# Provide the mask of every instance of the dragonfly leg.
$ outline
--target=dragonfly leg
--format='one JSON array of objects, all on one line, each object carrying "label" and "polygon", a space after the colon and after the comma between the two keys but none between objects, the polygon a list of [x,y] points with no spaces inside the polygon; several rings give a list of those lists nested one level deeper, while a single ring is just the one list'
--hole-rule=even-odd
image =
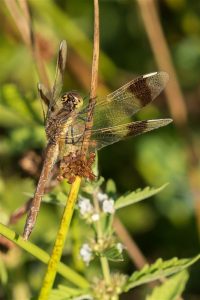
[{"label": "dragonfly leg", "polygon": [[72,144],[74,145],[75,144],[74,141],[74,135],[73,126],[71,126],[71,134]]}]

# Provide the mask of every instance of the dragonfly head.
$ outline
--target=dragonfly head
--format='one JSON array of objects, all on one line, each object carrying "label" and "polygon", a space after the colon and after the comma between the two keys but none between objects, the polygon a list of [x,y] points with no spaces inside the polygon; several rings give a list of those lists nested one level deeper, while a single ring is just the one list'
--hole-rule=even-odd
[{"label": "dragonfly head", "polygon": [[73,111],[78,109],[82,107],[83,103],[83,99],[77,92],[73,91],[69,92],[67,92],[62,95],[61,101],[62,103],[64,108],[70,111]]}]

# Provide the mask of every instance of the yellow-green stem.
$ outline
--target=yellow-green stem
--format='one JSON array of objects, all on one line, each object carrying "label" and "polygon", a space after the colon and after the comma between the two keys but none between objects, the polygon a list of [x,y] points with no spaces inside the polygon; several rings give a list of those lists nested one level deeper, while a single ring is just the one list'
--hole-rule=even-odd
[{"label": "yellow-green stem", "polygon": [[[0,223],[0,234],[2,235],[17,245],[42,262],[46,264],[48,264],[50,257],[45,251],[33,244],[29,241],[25,241],[22,237],[17,234],[12,230],[6,226]],[[83,277],[62,263],[59,263],[57,271],[62,276],[74,284],[78,287],[83,289],[87,289],[89,286],[89,282]]]},{"label": "yellow-green stem", "polygon": [[111,279],[110,272],[109,264],[107,258],[104,256],[103,255],[100,259],[102,271],[105,281],[108,285],[111,283]]},{"label": "yellow-green stem", "polygon": [[58,231],[57,235],[50,259],[48,265],[47,270],[45,275],[40,293],[38,300],[48,300],[50,292],[52,288],[55,278],[59,261],[61,257],[64,245],[68,232],[76,201],[78,193],[80,187],[81,179],[80,177],[76,177],[76,181],[72,184],[70,192],[63,214],[59,230]]},{"label": "yellow-green stem", "polygon": [[[108,261],[106,257],[105,256],[101,256],[100,259],[101,265],[103,276],[107,284],[109,285],[111,282],[110,270]],[[97,236],[98,240],[102,239],[103,238],[103,234],[101,226],[101,222],[99,219],[97,222]],[[95,208],[97,213],[100,214],[100,212],[99,203],[97,198],[95,194],[93,198]]]}]

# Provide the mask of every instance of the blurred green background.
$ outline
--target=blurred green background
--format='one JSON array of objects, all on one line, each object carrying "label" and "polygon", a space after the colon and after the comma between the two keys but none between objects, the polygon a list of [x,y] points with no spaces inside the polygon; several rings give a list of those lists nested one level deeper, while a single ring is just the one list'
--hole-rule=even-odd
[{"label": "blurred green background", "polygon": [[[127,191],[148,186],[159,186],[169,181],[168,187],[159,195],[127,209],[123,209],[120,214],[121,220],[132,235],[146,257],[150,262],[159,257],[166,259],[176,256],[181,257],[192,257],[199,252],[199,236],[198,223],[200,212],[196,204],[199,198],[198,181],[199,176],[198,161],[192,164],[188,157],[189,140],[193,143],[198,157],[200,146],[199,132],[200,108],[200,2],[195,0],[166,0],[157,2],[161,22],[183,93],[189,121],[186,125],[190,139],[185,138],[173,123],[168,126],[142,136],[112,145],[99,152],[99,165],[100,173],[106,180],[111,178],[115,181],[119,195]],[[45,138],[41,106],[37,92],[38,77],[31,53],[24,44],[13,20],[5,4],[6,0],[1,2],[0,15],[0,158],[0,221],[6,224],[11,213],[23,204],[34,191],[41,162],[40,158],[46,142]],[[76,89],[85,97],[89,94],[93,31],[93,2],[88,0],[64,1],[29,0],[35,32],[38,34],[39,42],[49,77],[53,81],[58,46],[62,39],[67,39],[69,51],[65,80],[65,91]],[[105,95],[109,91],[113,91],[131,79],[143,74],[158,70],[144,26],[137,2],[132,0],[100,0],[100,35],[101,48],[99,74],[100,80],[98,95]],[[17,247],[4,254],[0,254],[0,299],[27,299],[30,294],[38,291],[45,267]],[[63,207],[56,207],[43,203],[36,227],[30,239],[44,249],[50,251],[58,226]],[[74,221],[70,239],[66,247],[63,261],[80,271],[84,272],[82,264],[77,257],[80,245],[84,239],[85,232],[80,231],[80,221]],[[137,115],[137,119],[145,119],[171,117],[165,96],[163,92],[152,104]],[[191,271],[191,276],[183,299],[194,300],[200,299],[200,288],[199,284],[200,268],[196,264]],[[136,268],[130,261],[127,255],[123,263],[113,265],[114,268],[130,274]],[[18,232],[22,233],[25,217],[11,227]],[[123,299],[143,299],[139,290]],[[191,185],[195,180],[197,189],[193,192]],[[68,190],[68,186],[64,183],[62,188]],[[89,270],[92,275],[96,265]],[[33,163],[27,166],[29,160]]]}]

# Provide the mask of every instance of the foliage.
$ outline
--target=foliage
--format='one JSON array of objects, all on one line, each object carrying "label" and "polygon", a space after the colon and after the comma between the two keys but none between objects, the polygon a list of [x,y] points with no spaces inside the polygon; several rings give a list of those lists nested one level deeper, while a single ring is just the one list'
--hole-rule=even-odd
[{"label": "foliage", "polygon": [[[100,259],[102,268],[105,278],[95,283],[95,288],[93,289],[93,282],[90,283],[90,288],[87,282],[72,270],[64,265],[59,265],[58,271],[63,276],[76,285],[85,288],[84,290],[61,285],[51,293],[51,299],[59,300],[64,299],[91,299],[95,296],[95,299],[111,299],[106,296],[109,292],[112,299],[113,299],[123,292],[126,292],[135,287],[153,281],[164,278],[176,273],[179,273],[190,266],[200,258],[200,254],[192,259],[180,259],[174,258],[164,262],[160,257],[154,264],[144,266],[140,271],[136,271],[129,277],[115,273],[111,275],[105,263],[107,260],[118,262],[123,260],[123,245],[117,241],[117,239],[113,234],[112,226],[117,200],[114,206],[114,201],[107,194],[101,193],[100,186],[96,186],[93,193],[88,194],[88,198],[81,196],[78,203],[80,211],[80,216],[88,225],[93,227],[93,236],[88,237],[81,249],[80,254],[86,265],[89,265],[91,261],[96,257]],[[24,241],[13,232],[5,226],[0,225],[0,232],[6,237],[13,241],[40,260],[46,263],[48,262],[48,255],[43,251],[31,243]],[[142,191],[136,191],[121,197],[117,209],[123,208],[124,206],[132,204],[162,190],[165,186],[160,187],[162,188],[154,189],[147,188]],[[177,295],[181,293],[183,288],[185,278],[174,277],[169,279],[172,295],[174,291]],[[165,293],[167,281],[163,286],[152,292],[151,298],[160,293]],[[115,191],[114,185],[110,183],[106,186],[109,191]],[[177,287],[177,280],[183,284],[179,285],[179,290]],[[110,278],[106,284],[106,276]],[[170,289],[167,290],[170,298]],[[122,199],[124,199],[125,204],[123,205]],[[93,190],[89,189],[90,193]],[[2,280],[6,277],[4,276]]]},{"label": "foliage", "polygon": [[153,264],[149,266],[147,264],[142,270],[134,272],[129,279],[126,286],[125,285],[125,290],[129,290],[129,289],[142,284],[155,280],[164,278],[178,272],[180,272],[194,263],[200,259],[200,255],[197,256],[191,259],[180,259],[174,258],[167,261],[163,261],[162,259],[159,259]]},{"label": "foliage", "polygon": [[67,287],[59,284],[58,289],[52,290],[49,300],[56,300],[75,299],[73,300],[78,299],[76,300],[81,299],[92,299],[92,297],[90,295],[84,294],[84,291]]},{"label": "foliage", "polygon": [[187,271],[183,271],[171,277],[165,281],[164,282],[161,286],[157,287],[155,287],[153,291],[150,295],[146,297],[146,300],[155,300],[159,299],[168,300],[177,300],[181,295],[184,289],[187,282],[189,276]]},{"label": "foliage", "polygon": [[136,203],[152,196],[155,195],[161,191],[165,188],[167,184],[164,185],[158,188],[151,188],[147,187],[142,190],[141,189],[137,189],[136,191],[128,193],[123,196],[122,196],[116,200],[115,204],[115,208],[118,209],[119,209],[123,207],[128,206],[132,204]]}]

